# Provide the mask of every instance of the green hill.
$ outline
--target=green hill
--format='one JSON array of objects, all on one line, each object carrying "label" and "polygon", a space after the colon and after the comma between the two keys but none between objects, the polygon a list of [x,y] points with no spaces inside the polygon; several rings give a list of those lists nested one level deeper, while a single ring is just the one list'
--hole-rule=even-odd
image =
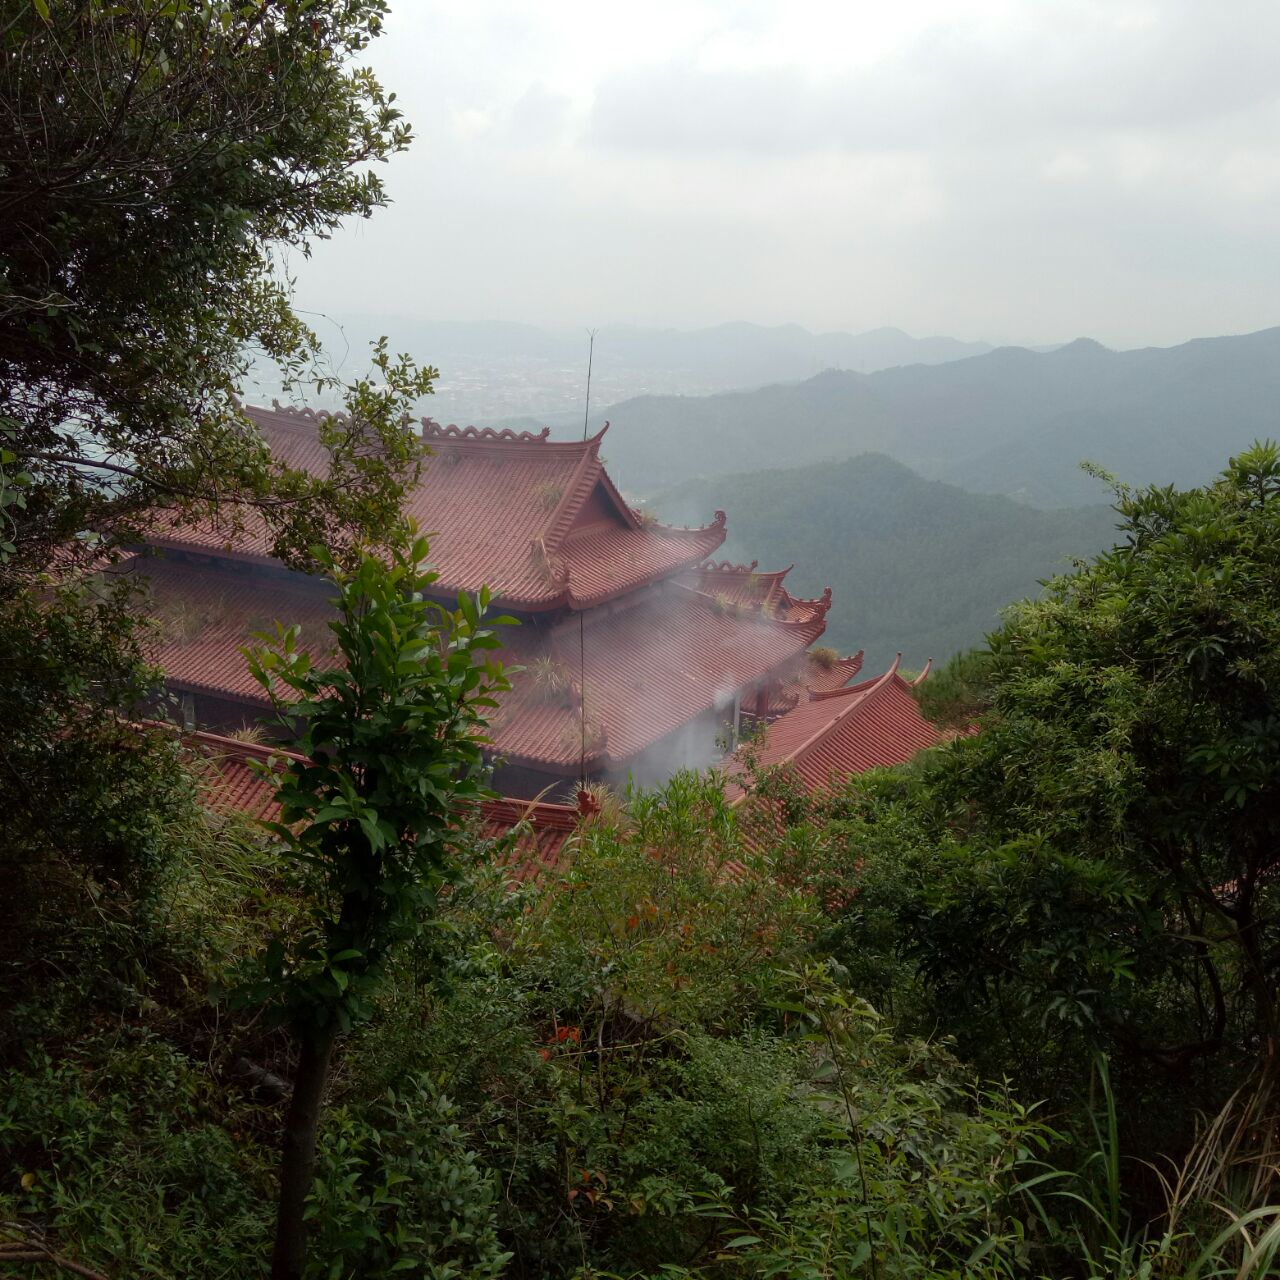
[{"label": "green hill", "polygon": [[944,483],[928,481],[883,454],[866,454],[847,460],[795,469],[763,471],[688,482],[663,493],[651,504],[663,519],[694,523],[718,507],[728,511],[729,538],[721,555],[744,561],[758,559],[763,570],[796,563],[787,585],[795,594],[816,595],[829,584],[835,596],[825,640],[844,651],[866,648],[868,669],[883,667],[901,649],[907,666],[918,667],[929,655],[939,660],[976,643],[995,625],[1001,607],[1037,590],[1037,581],[1067,567],[1071,558],[1091,555],[1110,544],[1115,515],[1106,504],[1062,510],[1039,510],[999,496],[973,494]]},{"label": "green hill", "polygon": [[1196,340],[1173,348],[1116,352],[1084,339],[1047,353],[1010,347],[932,367],[919,364],[870,373],[830,371],[801,382],[701,397],[649,396],[616,403],[592,418],[613,423],[605,448],[615,475],[633,492],[652,493],[694,477],[846,458],[867,450],[888,453],[924,475],[978,491],[1003,494],[1048,507],[1093,502],[1097,487],[1077,466],[1085,458],[1099,463],[1132,484],[1202,485],[1216,474],[1225,458],[1260,438],[1275,437],[1280,427],[1280,328],[1247,335]]}]

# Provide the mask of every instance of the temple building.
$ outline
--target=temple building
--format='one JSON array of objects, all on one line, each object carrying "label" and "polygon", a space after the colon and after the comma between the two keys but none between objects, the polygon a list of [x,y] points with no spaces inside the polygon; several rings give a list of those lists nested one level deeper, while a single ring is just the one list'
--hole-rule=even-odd
[{"label": "temple building", "polygon": [[[625,502],[599,458],[604,432],[580,442],[556,442],[542,432],[443,427],[425,419],[421,430],[433,453],[406,507],[431,538],[431,559],[443,603],[488,585],[495,611],[517,617],[520,625],[501,629],[505,663],[520,668],[491,723],[496,790],[509,797],[569,798],[579,778],[644,785],[661,781],[683,766],[706,766],[732,750],[744,728],[806,709],[811,698],[840,692],[859,669],[861,658],[810,650],[823,632],[832,597],[796,598],[785,587],[787,572],[712,561],[726,534],[724,512],[699,528],[679,528],[653,522]],[[213,524],[159,528],[131,566],[150,578],[161,631],[155,658],[182,703],[188,726],[227,733],[255,723],[268,707],[240,652],[251,632],[278,622],[301,625],[303,642],[319,652],[327,644],[330,586],[271,559],[265,529],[252,525],[233,535]],[[325,464],[314,411],[276,408],[246,410],[274,452],[291,465],[319,471]]]}]

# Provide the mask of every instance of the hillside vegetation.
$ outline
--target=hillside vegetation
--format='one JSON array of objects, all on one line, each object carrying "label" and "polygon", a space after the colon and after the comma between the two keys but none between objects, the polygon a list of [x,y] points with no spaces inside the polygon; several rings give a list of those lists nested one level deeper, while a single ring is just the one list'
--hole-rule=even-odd
[{"label": "hillside vegetation", "polygon": [[[930,656],[940,660],[977,643],[999,623],[999,611],[1010,602],[1036,593],[1038,582],[1067,568],[1072,557],[1085,558],[1112,543],[1116,515],[1106,504],[1044,512],[1002,497],[970,493],[950,485],[924,479],[882,454],[866,454],[831,464],[731,475],[688,482],[659,495],[653,505],[665,520],[696,522],[718,507],[729,512],[728,539],[720,555],[744,562],[759,558],[765,570],[796,564],[786,583],[793,594],[816,595],[828,584],[834,593],[825,641],[845,651],[866,649],[868,669],[881,669],[900,649],[908,666],[918,667]],[[1096,496],[1107,494],[1095,481]]]},{"label": "hillside vegetation", "polygon": [[0,710],[11,729],[6,891],[0,913],[0,1264],[33,1264],[32,1274],[228,1280],[267,1275],[273,1198],[288,1194],[292,1127],[312,1036],[328,1040],[310,1120],[316,1159],[295,1184],[305,1246],[272,1280],[346,1280],[395,1274],[429,1280],[1199,1280],[1274,1276],[1280,1244],[1276,1138],[1278,725],[1272,692],[1280,681],[1280,452],[1253,449],[1209,490],[1119,494],[1124,538],[1011,613],[991,642],[925,683],[926,709],[946,723],[977,727],[902,768],[855,776],[811,796],[783,771],[747,772],[748,803],[730,808],[716,776],[679,775],[658,791],[607,796],[542,873],[512,884],[508,866],[538,856],[518,832],[494,841],[468,821],[473,712],[483,706],[478,600],[441,613],[418,590],[422,547],[340,571],[339,673],[293,662],[295,633],[281,628],[254,664],[303,698],[275,704],[308,724],[301,745],[326,752],[282,766],[276,791],[289,827],[252,825],[201,806],[208,763],[115,713],[149,678],[127,599],[70,586],[0,610]]},{"label": "hillside vegetation", "polygon": [[799,383],[703,397],[649,396],[617,403],[592,416],[612,424],[605,448],[615,475],[630,491],[649,494],[687,479],[845,458],[867,450],[885,452],[928,476],[980,491],[1005,494],[1043,506],[1077,505],[1096,500],[1096,486],[1077,468],[1080,460],[1093,460],[1132,484],[1203,485],[1217,472],[1223,457],[1275,432],[1276,405],[1280,400],[1280,328],[1244,336],[1202,339],[1172,348],[1114,352],[1085,339],[1045,354],[1014,347],[934,366],[912,365],[873,373],[827,372]]}]

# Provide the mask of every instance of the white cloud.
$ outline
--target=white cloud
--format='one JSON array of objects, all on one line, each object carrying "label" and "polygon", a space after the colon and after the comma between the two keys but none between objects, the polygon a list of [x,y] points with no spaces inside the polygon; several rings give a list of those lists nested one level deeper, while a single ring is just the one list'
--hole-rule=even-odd
[{"label": "white cloud", "polygon": [[692,326],[731,318],[855,328],[887,323],[959,336],[1051,340],[1087,332],[1118,345],[1261,327],[1280,319],[1274,208],[1280,182],[1280,82],[1272,69],[1280,40],[1280,6],[1249,0],[1210,6],[1195,0],[976,0],[960,9],[950,0],[657,0],[646,6],[603,6],[579,0],[400,0],[369,58],[415,122],[419,143],[387,171],[394,206],[325,245],[300,269],[301,301],[324,310],[571,323],[625,320]]}]

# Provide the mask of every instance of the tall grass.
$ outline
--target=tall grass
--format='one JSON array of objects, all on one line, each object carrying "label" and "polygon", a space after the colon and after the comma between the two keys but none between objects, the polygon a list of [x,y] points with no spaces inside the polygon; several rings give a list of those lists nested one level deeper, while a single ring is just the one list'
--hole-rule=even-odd
[{"label": "tall grass", "polygon": [[1099,1058],[1094,1073],[1100,1098],[1093,1115],[1095,1146],[1078,1179],[1054,1193],[1078,1210],[1070,1249],[1088,1280],[1260,1280],[1280,1274],[1280,1136],[1275,1101],[1275,1067],[1269,1060],[1248,1083],[1236,1091],[1218,1114],[1204,1123],[1193,1146],[1173,1171],[1155,1170],[1165,1192],[1166,1208],[1155,1223],[1135,1224],[1125,1211],[1117,1107],[1105,1059]]}]

